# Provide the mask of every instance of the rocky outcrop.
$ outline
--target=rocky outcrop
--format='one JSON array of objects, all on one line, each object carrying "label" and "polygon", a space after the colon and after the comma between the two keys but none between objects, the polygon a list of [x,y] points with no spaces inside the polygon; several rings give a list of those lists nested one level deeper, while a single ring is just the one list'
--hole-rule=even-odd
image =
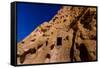
[{"label": "rocky outcrop", "polygon": [[49,22],[45,22],[39,26],[28,36],[23,40],[17,44],[17,64],[33,64],[48,63],[63,62],[67,62],[84,61],[91,61],[96,60],[96,26],[96,8],[90,7],[76,7],[66,6],[62,6],[62,7],[57,13]]}]

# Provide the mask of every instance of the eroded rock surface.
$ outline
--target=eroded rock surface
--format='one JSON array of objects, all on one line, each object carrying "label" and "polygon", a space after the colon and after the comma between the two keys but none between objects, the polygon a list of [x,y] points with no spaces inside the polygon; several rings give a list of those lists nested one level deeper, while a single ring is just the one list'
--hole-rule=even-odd
[{"label": "eroded rock surface", "polygon": [[62,6],[62,7],[57,13],[49,22],[45,22],[38,27],[28,36],[23,40],[17,44],[17,63],[20,64],[31,64],[46,63],[63,62],[67,62],[84,61],[91,61],[96,60],[96,26],[96,8],[84,7],[76,7],[66,6]]}]

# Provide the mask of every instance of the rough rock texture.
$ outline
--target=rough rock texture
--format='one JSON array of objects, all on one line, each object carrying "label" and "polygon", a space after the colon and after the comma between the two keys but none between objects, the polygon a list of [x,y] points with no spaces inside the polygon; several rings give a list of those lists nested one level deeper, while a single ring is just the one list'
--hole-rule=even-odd
[{"label": "rough rock texture", "polygon": [[96,8],[84,7],[76,7],[66,6],[62,6],[62,7],[57,13],[49,22],[45,22],[38,27],[28,36],[23,40],[17,44],[17,64],[33,64],[48,63],[63,62],[67,62],[84,61],[91,61],[96,60]]}]

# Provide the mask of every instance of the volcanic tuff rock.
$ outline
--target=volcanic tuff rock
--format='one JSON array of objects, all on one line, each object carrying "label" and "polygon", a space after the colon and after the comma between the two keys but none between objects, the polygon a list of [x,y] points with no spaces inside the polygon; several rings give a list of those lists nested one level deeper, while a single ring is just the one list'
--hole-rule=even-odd
[{"label": "volcanic tuff rock", "polygon": [[49,22],[45,22],[38,27],[28,36],[23,40],[17,44],[17,64],[31,64],[46,63],[63,62],[67,62],[84,61],[91,61],[96,60],[96,26],[96,8],[94,7],[76,7],[66,6],[62,6],[62,7],[57,13]]}]

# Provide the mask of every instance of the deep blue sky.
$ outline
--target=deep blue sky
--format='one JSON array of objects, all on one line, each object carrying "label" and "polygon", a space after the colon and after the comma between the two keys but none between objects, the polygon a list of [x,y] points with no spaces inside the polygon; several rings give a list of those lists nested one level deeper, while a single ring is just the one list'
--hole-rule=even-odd
[{"label": "deep blue sky", "polygon": [[57,12],[61,7],[60,5],[53,5],[43,4],[39,4],[25,3],[17,3],[17,42],[21,41],[23,39],[27,36],[39,25],[45,21],[49,21]]}]

